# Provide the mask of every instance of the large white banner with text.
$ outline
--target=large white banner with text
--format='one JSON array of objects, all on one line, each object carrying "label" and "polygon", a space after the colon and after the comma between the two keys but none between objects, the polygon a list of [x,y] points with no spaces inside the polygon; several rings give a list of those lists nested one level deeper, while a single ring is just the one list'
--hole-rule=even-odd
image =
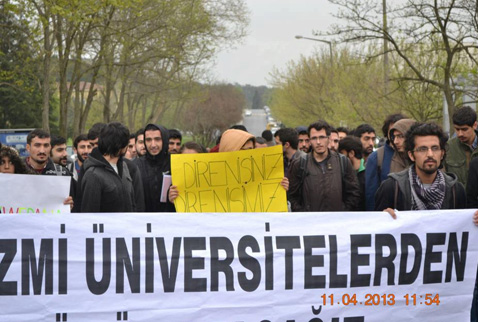
[{"label": "large white banner with text", "polygon": [[478,229],[472,223],[473,210],[452,211],[400,212],[396,221],[386,213],[337,213],[161,214],[0,214],[0,321],[46,321],[179,321],[264,322],[268,321],[329,322],[468,321],[477,269]]}]

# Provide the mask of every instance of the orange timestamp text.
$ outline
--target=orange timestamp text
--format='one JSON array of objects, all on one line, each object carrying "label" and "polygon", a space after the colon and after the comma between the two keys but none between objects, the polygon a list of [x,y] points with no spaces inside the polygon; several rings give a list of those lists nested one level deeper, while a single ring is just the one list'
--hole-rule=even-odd
[{"label": "orange timestamp text", "polygon": [[430,293],[424,294],[408,294],[397,296],[394,294],[371,294],[369,293],[365,294],[364,298],[360,298],[355,294],[350,294],[346,293],[342,295],[330,294],[324,294],[320,296],[323,305],[351,305],[355,306],[359,305],[368,306],[392,306],[399,302],[404,301],[405,305],[410,306],[427,305],[425,306],[439,305],[440,301],[439,294],[434,294]]}]

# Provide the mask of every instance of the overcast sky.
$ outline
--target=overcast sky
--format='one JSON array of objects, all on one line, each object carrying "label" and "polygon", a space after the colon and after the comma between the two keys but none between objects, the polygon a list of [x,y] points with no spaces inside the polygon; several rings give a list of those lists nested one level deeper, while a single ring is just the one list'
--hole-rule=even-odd
[{"label": "overcast sky", "polygon": [[297,60],[301,54],[310,55],[316,49],[321,49],[324,45],[327,49],[327,44],[303,39],[299,40],[295,39],[295,35],[314,37],[312,33],[315,30],[325,31],[335,21],[331,14],[335,8],[326,0],[245,0],[251,13],[249,31],[248,35],[241,45],[237,45],[237,49],[223,52],[218,55],[216,67],[214,71],[217,81],[223,81],[233,83],[258,85],[269,85],[269,74],[275,66],[281,70],[289,60]]}]

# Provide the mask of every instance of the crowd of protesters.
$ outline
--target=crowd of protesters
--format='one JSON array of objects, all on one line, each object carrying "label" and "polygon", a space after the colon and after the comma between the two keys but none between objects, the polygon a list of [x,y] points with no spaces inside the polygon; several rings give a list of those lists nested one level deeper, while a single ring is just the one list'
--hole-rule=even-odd
[{"label": "crowd of protesters", "polygon": [[[451,140],[436,123],[420,123],[401,114],[390,115],[383,122],[382,131],[384,143],[376,149],[377,137],[375,129],[368,124],[362,124],[352,130],[341,127],[335,128],[322,120],[295,128],[283,128],[274,133],[266,129],[259,138],[250,134],[244,126],[238,125],[224,132],[213,148],[207,149],[197,142],[182,142],[181,131],[150,123],[132,134],[122,123],[96,124],[86,133],[74,138],[74,161],[68,157],[65,138],[53,136],[38,128],[28,134],[26,148],[30,156],[22,159],[13,147],[0,146],[0,173],[71,176],[70,196],[65,196],[65,204],[69,204],[74,212],[175,212],[174,201],[181,193],[176,186],[171,186],[167,200],[160,199],[163,180],[171,171],[171,154],[184,153],[208,153],[238,151],[280,145],[284,156],[284,177],[280,185],[286,190],[291,211],[387,211],[394,219],[398,210],[411,210],[478,208],[478,157],[477,113],[471,107],[462,107],[453,114],[454,136]],[[472,219],[478,225],[478,211]],[[472,315],[476,322],[476,309],[474,305]]]},{"label": "crowd of protesters", "polygon": [[462,107],[453,114],[453,122],[456,135],[450,140],[438,125],[431,123],[420,123],[401,114],[392,114],[385,119],[381,131],[385,142],[377,148],[378,138],[375,130],[370,124],[362,124],[351,130],[342,127],[336,128],[321,120],[295,128],[283,128],[273,133],[267,129],[260,137],[253,137],[243,125],[237,125],[224,132],[213,148],[209,149],[196,142],[184,142],[180,131],[151,123],[133,133],[121,123],[97,123],[85,134],[81,134],[73,140],[74,161],[68,157],[65,137],[52,136],[39,128],[28,134],[26,148],[30,156],[22,159],[14,148],[6,146],[0,148],[0,173],[10,173],[72,176],[72,181],[68,202],[74,212],[175,212],[173,200],[181,193],[174,185],[167,200],[160,200],[164,177],[171,174],[171,154],[184,153],[206,153],[235,151],[280,145],[284,155],[284,177],[282,185],[286,191],[291,211],[386,211],[395,216],[394,210],[478,208],[478,157],[477,113],[469,107]]}]

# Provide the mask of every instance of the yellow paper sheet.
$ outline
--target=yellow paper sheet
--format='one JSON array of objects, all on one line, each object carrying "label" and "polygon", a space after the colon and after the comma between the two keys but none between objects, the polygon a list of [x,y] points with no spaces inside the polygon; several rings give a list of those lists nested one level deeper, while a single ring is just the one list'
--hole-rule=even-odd
[{"label": "yellow paper sheet", "polygon": [[282,146],[273,147],[233,152],[192,154],[172,154],[171,160],[172,183],[178,187],[179,196],[175,201],[176,212],[287,212],[287,205],[286,192],[280,184],[284,176],[284,168]]}]

